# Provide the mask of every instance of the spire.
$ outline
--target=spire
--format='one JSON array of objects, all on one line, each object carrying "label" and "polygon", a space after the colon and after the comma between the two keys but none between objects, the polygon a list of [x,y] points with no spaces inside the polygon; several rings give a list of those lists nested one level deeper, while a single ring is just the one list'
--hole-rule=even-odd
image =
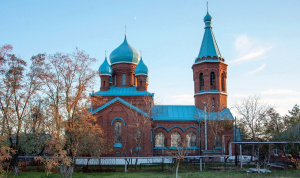
[{"label": "spire", "polygon": [[207,5],[207,13],[203,20],[205,24],[205,30],[201,46],[199,54],[195,61],[196,63],[199,59],[200,57],[200,61],[204,56],[206,60],[209,56],[211,59],[215,57],[221,60],[223,60],[213,33],[211,24],[213,20],[208,11],[208,2]]}]

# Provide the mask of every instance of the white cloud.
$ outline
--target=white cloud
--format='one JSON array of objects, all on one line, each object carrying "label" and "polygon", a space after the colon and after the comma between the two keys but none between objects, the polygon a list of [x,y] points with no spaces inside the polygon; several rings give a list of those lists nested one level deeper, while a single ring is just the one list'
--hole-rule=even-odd
[{"label": "white cloud", "polygon": [[246,73],[248,75],[254,74],[259,72],[263,70],[266,66],[266,64],[262,64],[262,65],[251,71]]},{"label": "white cloud", "polygon": [[237,37],[235,41],[235,48],[237,55],[236,59],[228,62],[231,63],[236,63],[253,60],[262,59],[266,53],[266,52],[272,48],[272,46],[268,44],[264,44],[255,39],[251,38],[246,35],[241,35]]},{"label": "white cloud", "polygon": [[261,94],[266,95],[293,95],[300,96],[300,92],[299,91],[295,91],[287,89],[276,89],[278,90],[274,89],[268,89],[270,90],[262,91]]}]

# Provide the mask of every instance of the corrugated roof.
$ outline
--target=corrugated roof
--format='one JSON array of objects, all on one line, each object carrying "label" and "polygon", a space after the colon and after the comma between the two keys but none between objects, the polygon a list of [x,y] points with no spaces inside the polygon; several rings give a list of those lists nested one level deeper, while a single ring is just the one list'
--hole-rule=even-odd
[{"label": "corrugated roof", "polygon": [[121,87],[111,86],[109,90],[107,91],[99,91],[91,95],[94,96],[94,95],[101,96],[149,96],[154,94],[147,91],[138,91],[136,86],[128,87]]},{"label": "corrugated roof", "polygon": [[[204,120],[204,111],[201,110],[192,105],[155,105],[153,111],[153,120],[170,121],[189,121]],[[206,113],[206,119],[209,120],[219,120],[221,119],[232,120],[234,119],[229,109],[227,108],[222,111],[218,113],[219,112],[216,112]]]}]

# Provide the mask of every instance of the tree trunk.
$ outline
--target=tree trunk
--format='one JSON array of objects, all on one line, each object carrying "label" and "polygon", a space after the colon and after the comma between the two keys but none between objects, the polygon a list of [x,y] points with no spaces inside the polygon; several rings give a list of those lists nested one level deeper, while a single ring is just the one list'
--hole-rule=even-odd
[{"label": "tree trunk", "polygon": [[178,160],[176,171],[176,178],[178,178],[178,173],[180,162],[180,160]]},{"label": "tree trunk", "polygon": [[60,173],[64,175],[62,176],[65,178],[72,178],[72,175],[74,171],[74,164],[71,163],[69,166],[65,164],[62,164],[60,167]]},{"label": "tree trunk", "polygon": [[18,153],[17,153],[13,155],[12,158],[12,166],[14,170],[14,174],[15,176],[19,176],[20,174],[20,172],[18,166]]}]

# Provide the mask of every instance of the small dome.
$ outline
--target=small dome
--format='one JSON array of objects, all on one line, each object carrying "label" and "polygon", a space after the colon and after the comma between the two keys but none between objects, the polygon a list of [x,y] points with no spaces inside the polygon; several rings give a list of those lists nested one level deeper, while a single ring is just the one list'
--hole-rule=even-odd
[{"label": "small dome", "polygon": [[203,20],[204,22],[211,21],[212,21],[212,18],[208,12],[207,13]]},{"label": "small dome", "polygon": [[126,35],[125,34],[125,38],[122,44],[113,51],[110,55],[110,60],[111,64],[120,63],[133,63],[138,64],[140,59],[140,55],[127,41]]},{"label": "small dome", "polygon": [[135,71],[135,75],[148,75],[148,69],[146,65],[144,63],[142,59],[142,57],[138,65],[136,66]]},{"label": "small dome", "polygon": [[100,75],[110,75],[111,77],[112,73],[112,69],[107,60],[107,58],[106,56],[104,61],[100,66],[98,72],[99,70]]}]

